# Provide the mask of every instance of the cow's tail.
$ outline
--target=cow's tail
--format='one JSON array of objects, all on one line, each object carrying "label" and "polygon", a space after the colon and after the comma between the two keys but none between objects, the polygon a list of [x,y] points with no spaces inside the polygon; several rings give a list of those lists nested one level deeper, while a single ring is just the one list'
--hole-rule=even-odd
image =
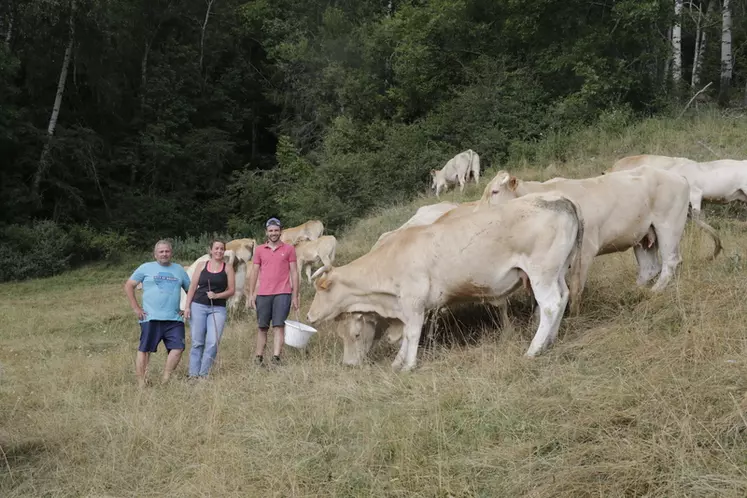
[{"label": "cow's tail", "polygon": [[577,226],[576,235],[572,251],[569,255],[570,267],[570,286],[569,284],[571,313],[573,315],[578,315],[580,311],[580,307],[582,283],[582,263],[583,251],[584,229],[584,219],[579,207],[575,202],[568,198],[564,198],[572,207]]},{"label": "cow's tail", "polygon": [[703,221],[692,215],[692,210],[691,206],[688,206],[689,213],[690,217],[695,224],[713,238],[714,244],[715,245],[713,254],[709,259],[714,260],[723,249],[720,237],[719,236],[715,229],[708,224]]}]

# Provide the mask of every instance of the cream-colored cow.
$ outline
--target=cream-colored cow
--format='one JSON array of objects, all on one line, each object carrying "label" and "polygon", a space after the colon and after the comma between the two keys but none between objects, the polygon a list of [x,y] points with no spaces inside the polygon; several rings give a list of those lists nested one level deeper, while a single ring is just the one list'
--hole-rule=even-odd
[{"label": "cream-colored cow", "polygon": [[415,367],[419,339],[427,311],[452,303],[504,298],[522,285],[521,272],[525,272],[531,282],[535,297],[541,308],[539,327],[526,353],[529,357],[537,355],[555,340],[570,295],[565,279],[570,264],[573,286],[580,277],[580,260],[584,228],[579,209],[572,201],[556,194],[527,195],[498,207],[483,210],[428,225],[407,228],[386,243],[348,264],[325,272],[315,282],[316,293],[307,316],[308,322],[317,323],[343,317],[344,362],[357,365],[366,355],[371,342],[360,333],[371,328],[356,326],[349,313],[375,314],[377,319],[402,327],[402,340],[399,352],[392,365],[394,369],[410,370]]},{"label": "cream-colored cow", "polygon": [[726,159],[707,162],[698,162],[683,158],[669,158],[662,156],[643,155],[632,158],[624,158],[613,165],[612,171],[628,170],[631,163],[637,162],[679,174],[687,179],[690,187],[690,200],[693,218],[698,219],[701,213],[702,201],[719,202],[729,202],[736,201],[747,202],[747,161]]},{"label": "cream-colored cow", "polygon": [[470,174],[474,177],[475,184],[479,184],[480,168],[480,159],[478,154],[471,149],[469,149],[458,154],[448,161],[441,170],[431,169],[432,184],[430,188],[434,189],[438,198],[441,191],[447,190],[449,185],[458,183],[462,192]]},{"label": "cream-colored cow", "polygon": [[[581,208],[584,217],[585,227],[584,253],[582,259],[581,286],[577,295],[580,299],[593,258],[598,255],[625,251],[633,247],[639,267],[637,284],[643,286],[659,274],[658,279],[651,289],[655,292],[662,291],[668,284],[681,260],[679,246],[687,219],[689,188],[687,180],[677,174],[646,166],[642,166],[629,171],[609,173],[598,177],[583,179],[556,179],[550,182],[523,181],[501,170],[486,187],[480,202],[484,205],[499,205],[530,194],[541,192],[555,192],[573,199]],[[696,223],[712,236],[716,245],[716,252],[720,250],[721,244],[717,234],[711,227],[701,222]],[[578,313],[581,302],[574,302],[574,295],[571,302],[572,313]]]},{"label": "cream-colored cow", "polygon": [[299,286],[302,279],[302,273],[304,269],[309,283],[312,283],[312,275],[311,270],[314,263],[321,262],[323,266],[317,271],[320,272],[325,270],[331,268],[335,258],[337,241],[334,236],[329,235],[310,241],[299,241],[296,247],[296,252],[297,264],[299,275]]},{"label": "cream-colored cow", "polygon": [[281,240],[285,243],[290,244],[295,246],[300,240],[316,240],[321,236],[324,230],[324,226],[322,222],[318,220],[310,220],[298,226],[283,229],[281,235]]}]

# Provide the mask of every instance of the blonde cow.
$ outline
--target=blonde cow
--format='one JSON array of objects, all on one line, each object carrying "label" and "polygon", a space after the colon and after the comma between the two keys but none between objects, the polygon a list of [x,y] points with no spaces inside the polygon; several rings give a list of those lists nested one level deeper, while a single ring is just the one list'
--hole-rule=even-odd
[{"label": "blonde cow", "polygon": [[476,185],[479,183],[480,169],[480,159],[478,154],[471,149],[458,154],[448,161],[441,170],[431,169],[432,184],[430,188],[435,189],[437,198],[440,196],[440,192],[448,189],[449,185],[458,183],[462,192],[465,184],[471,173]]},{"label": "blonde cow", "polygon": [[334,236],[329,235],[310,241],[300,241],[296,246],[297,265],[299,274],[299,284],[302,279],[302,273],[304,269],[309,283],[312,283],[312,265],[320,261],[323,266],[316,272],[321,272],[332,267],[335,257],[337,241]]},{"label": "blonde cow", "polygon": [[612,171],[628,170],[632,164],[641,163],[679,174],[688,180],[690,188],[690,202],[694,218],[700,218],[702,200],[714,202],[729,202],[736,201],[747,202],[747,161],[726,159],[707,162],[698,162],[683,158],[669,158],[665,156],[643,155],[624,158],[616,162],[612,167]]},{"label": "blonde cow", "polygon": [[[679,246],[687,219],[689,188],[687,180],[677,174],[646,166],[641,166],[632,170],[612,173],[588,179],[554,179],[549,182],[522,181],[502,170],[486,187],[480,204],[500,205],[521,197],[541,192],[555,192],[571,198],[580,206],[585,222],[585,237],[581,268],[580,289],[572,288],[571,309],[574,314],[579,312],[580,299],[594,256],[625,251],[632,247],[639,266],[637,284],[642,286],[658,275],[658,279],[651,290],[655,292],[662,291],[668,284],[681,260]],[[714,229],[703,222],[695,222],[712,236],[716,245],[715,254],[721,249],[720,240]]]},{"label": "blonde cow", "polygon": [[322,222],[318,220],[310,220],[298,226],[289,228],[284,228],[281,235],[281,240],[285,243],[290,244],[295,246],[300,240],[316,240],[321,236],[324,230],[324,226]]},{"label": "blonde cow", "polygon": [[[555,340],[569,297],[565,277],[571,264],[572,281],[578,278],[583,236],[583,222],[577,207],[571,200],[556,194],[539,194],[526,196],[496,208],[483,210],[433,224],[406,228],[388,242],[346,265],[325,271],[315,282],[316,293],[307,316],[308,322],[317,323],[342,318],[340,331],[344,344],[344,363],[359,364],[367,353],[377,328],[381,336],[384,329],[394,329],[393,339],[401,332],[400,350],[392,365],[393,369],[407,371],[415,367],[419,340],[427,311],[454,303],[504,298],[522,285],[521,272],[528,274],[536,298],[542,310],[539,327],[526,353],[528,357],[536,356]],[[363,316],[379,327],[365,326]]]}]

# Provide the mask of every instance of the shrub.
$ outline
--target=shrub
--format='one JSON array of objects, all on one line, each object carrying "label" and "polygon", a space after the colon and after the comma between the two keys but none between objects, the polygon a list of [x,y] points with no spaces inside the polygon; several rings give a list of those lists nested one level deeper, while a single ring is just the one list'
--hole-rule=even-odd
[{"label": "shrub", "polygon": [[43,277],[57,274],[69,268],[74,244],[72,237],[61,227],[53,221],[45,220],[35,222],[29,226],[12,225],[5,227],[2,231],[3,244],[0,245],[0,281],[19,280]]}]

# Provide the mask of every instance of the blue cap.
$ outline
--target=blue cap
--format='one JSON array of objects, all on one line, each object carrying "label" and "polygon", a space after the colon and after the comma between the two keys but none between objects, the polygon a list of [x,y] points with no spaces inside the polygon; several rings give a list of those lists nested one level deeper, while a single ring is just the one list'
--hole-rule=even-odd
[{"label": "blue cap", "polygon": [[265,226],[266,226],[266,228],[272,225],[278,226],[278,227],[282,228],[282,225],[279,219],[273,217],[269,219],[268,219]]}]

